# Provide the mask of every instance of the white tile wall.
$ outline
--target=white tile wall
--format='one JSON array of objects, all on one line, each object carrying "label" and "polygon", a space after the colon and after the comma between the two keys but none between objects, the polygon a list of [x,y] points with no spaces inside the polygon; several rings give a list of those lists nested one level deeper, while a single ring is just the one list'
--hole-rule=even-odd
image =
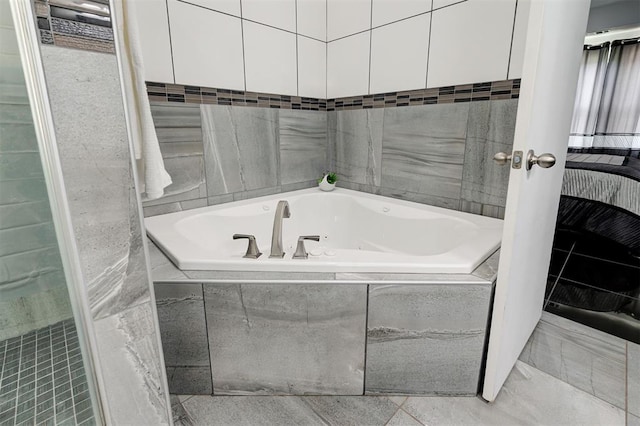
[{"label": "white tile wall", "polygon": [[[467,0],[433,0],[433,8],[434,10],[440,8],[452,5],[464,1],[469,1]],[[482,1],[486,1],[484,0],[479,0]],[[493,1],[495,0],[491,0],[489,1]]]},{"label": "white tile wall", "polygon": [[370,29],[371,23],[371,0],[327,0],[327,40],[333,40]]},{"label": "white tile wall", "polygon": [[372,0],[372,26],[375,27],[402,19],[422,13],[427,12],[431,9],[431,0],[404,0],[400,1],[396,0]]},{"label": "white tile wall", "polygon": [[297,0],[297,33],[320,40],[325,41],[327,40],[326,33],[327,27],[326,29],[327,22],[326,18],[327,4],[327,0]]},{"label": "white tile wall", "polygon": [[297,95],[296,45],[296,35],[291,33],[244,20],[244,46],[246,81],[246,90],[271,93]]},{"label": "white tile wall", "polygon": [[168,0],[168,16],[163,8],[164,0],[136,0],[144,59],[148,65],[146,79],[152,81],[315,97],[339,97],[420,88],[430,87],[489,81],[520,77],[527,17],[525,13],[529,0],[519,0],[513,45],[512,63],[509,67],[516,0],[242,0]]},{"label": "white tile wall", "polygon": [[298,92],[300,96],[320,98],[326,98],[326,52],[327,44],[301,36],[298,36]]},{"label": "white tile wall", "polygon": [[[214,10],[233,15],[233,16],[241,17],[241,5],[240,0],[186,0],[190,3],[198,5],[209,9]],[[134,0],[139,1],[141,0]]]},{"label": "white tile wall", "polygon": [[368,93],[369,79],[369,57],[370,37],[371,31],[362,33],[341,39],[328,44],[327,55],[327,97],[330,98],[360,95]]},{"label": "white tile wall", "polygon": [[531,0],[518,0],[517,4],[513,36],[513,40],[511,48],[511,54],[508,79],[522,78],[522,71],[524,60],[524,53],[526,41],[526,36],[529,13],[531,4]]},{"label": "white tile wall", "polygon": [[157,82],[174,82],[171,48],[166,0],[144,0],[133,2],[135,17],[132,18],[138,23],[137,28],[143,57],[145,80]]},{"label": "white tile wall", "polygon": [[370,93],[375,93],[424,88],[426,79],[428,43],[429,39],[430,13],[421,15],[372,30],[371,51]]},{"label": "white tile wall", "polygon": [[269,25],[289,31],[296,32],[296,0],[242,0],[242,17],[251,20]]},{"label": "white tile wall", "polygon": [[211,11],[174,0],[168,0],[175,79],[176,83],[209,87],[216,87],[240,90],[245,90],[241,20],[237,18]]},{"label": "white tile wall", "polygon": [[427,82],[427,87],[436,87],[459,84],[492,81],[506,79],[513,26],[516,0],[471,0],[441,9],[432,11],[431,36]]}]

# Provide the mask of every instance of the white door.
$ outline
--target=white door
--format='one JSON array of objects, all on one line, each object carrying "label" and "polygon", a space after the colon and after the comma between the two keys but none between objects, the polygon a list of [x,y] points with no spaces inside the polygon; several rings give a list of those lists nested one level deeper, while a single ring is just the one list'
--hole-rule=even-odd
[{"label": "white door", "polygon": [[566,156],[568,139],[578,75],[579,65],[589,9],[589,0],[532,0],[529,15],[526,46],[514,141],[514,152],[523,151],[525,159],[529,150],[534,150],[536,154],[551,153],[556,157],[556,166],[544,169],[535,164],[528,172],[523,164],[521,169],[511,168],[505,214],[504,229],[491,324],[485,376],[482,397],[488,401],[495,399],[541,316],[544,295]]}]

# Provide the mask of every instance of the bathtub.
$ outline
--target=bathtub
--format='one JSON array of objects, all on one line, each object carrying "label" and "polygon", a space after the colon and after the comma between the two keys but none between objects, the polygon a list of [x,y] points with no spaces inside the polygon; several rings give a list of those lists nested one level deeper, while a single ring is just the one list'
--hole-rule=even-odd
[{"label": "bathtub", "polygon": [[[315,188],[307,189],[168,214],[145,219],[147,234],[181,270],[279,271],[288,272],[457,273],[470,273],[499,247],[502,233],[502,220],[339,188],[331,192],[322,192]],[[285,258],[269,258],[275,210],[279,200],[287,200],[290,206],[291,216],[282,222]],[[247,248],[248,240],[232,240],[233,234],[250,234],[255,236],[262,255],[257,259],[243,258]],[[307,259],[292,259],[300,235],[320,235],[320,242],[306,240]]]}]

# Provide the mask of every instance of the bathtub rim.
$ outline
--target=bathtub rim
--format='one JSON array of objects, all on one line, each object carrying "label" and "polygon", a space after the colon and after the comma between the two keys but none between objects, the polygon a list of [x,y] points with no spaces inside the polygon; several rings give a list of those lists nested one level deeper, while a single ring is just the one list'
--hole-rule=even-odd
[{"label": "bathtub rim", "polygon": [[[407,208],[430,212],[447,217],[469,222],[479,227],[482,233],[492,232],[498,224],[502,227],[502,220],[470,213],[374,194],[342,188],[338,188],[331,192],[322,192],[314,187],[241,200],[145,218],[145,235],[179,271],[203,272],[220,272],[291,273],[310,274],[319,273],[350,274],[405,274],[470,275],[495,253],[500,250],[500,241],[495,242],[491,247],[485,249],[483,259],[462,265],[456,263],[431,271],[426,268],[419,270],[420,266],[414,266],[412,271],[412,265],[420,265],[418,256],[412,257],[416,262],[407,261],[391,265],[383,271],[364,271],[369,267],[356,264],[348,266],[332,264],[331,259],[327,259],[325,264],[318,265],[315,261],[307,263],[297,263],[291,259],[283,259],[281,265],[285,270],[281,271],[271,262],[265,267],[251,268],[254,264],[246,263],[250,268],[245,269],[243,264],[239,264],[237,259],[230,259],[231,265],[221,265],[220,269],[215,269],[215,265],[207,267],[189,268],[186,264],[201,264],[207,261],[201,258],[181,260],[168,247],[172,242],[170,238],[160,242],[162,237],[154,236],[146,227],[147,222],[156,222],[172,218],[175,223],[195,215],[251,205],[254,206],[263,203],[274,203],[276,200],[308,195],[325,196],[351,196],[372,201],[381,205],[387,203],[392,207],[396,205]],[[475,248],[463,244],[451,251],[424,257],[431,261],[438,261],[444,256],[456,258]],[[470,269],[469,264],[474,265]]]}]

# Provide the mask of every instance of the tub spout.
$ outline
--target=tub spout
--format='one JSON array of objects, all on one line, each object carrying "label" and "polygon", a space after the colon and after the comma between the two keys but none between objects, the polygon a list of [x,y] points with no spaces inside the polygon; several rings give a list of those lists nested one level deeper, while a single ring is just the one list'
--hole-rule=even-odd
[{"label": "tub spout", "polygon": [[290,210],[288,202],[286,200],[282,200],[278,202],[274,220],[272,235],[270,258],[283,258],[285,254],[283,250],[282,241],[282,222],[283,218],[290,218]]}]

